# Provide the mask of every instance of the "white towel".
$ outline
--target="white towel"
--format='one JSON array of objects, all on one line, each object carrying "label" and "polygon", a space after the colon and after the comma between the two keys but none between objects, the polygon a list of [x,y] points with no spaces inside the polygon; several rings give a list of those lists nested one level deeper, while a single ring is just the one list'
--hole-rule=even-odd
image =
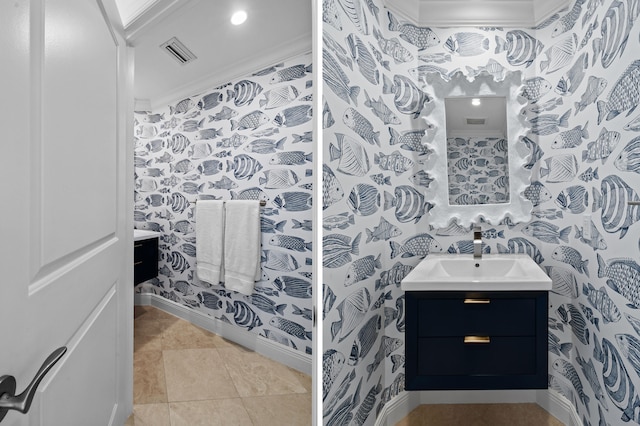
[{"label": "white towel", "polygon": [[254,282],[260,278],[261,237],[260,222],[259,202],[247,200],[226,201],[225,235],[224,252],[224,265],[225,271],[224,275],[225,287],[246,295],[251,295],[254,287]]},{"label": "white towel", "polygon": [[217,286],[224,275],[223,260],[224,224],[224,202],[215,200],[198,200],[196,207],[196,268],[198,279]]}]

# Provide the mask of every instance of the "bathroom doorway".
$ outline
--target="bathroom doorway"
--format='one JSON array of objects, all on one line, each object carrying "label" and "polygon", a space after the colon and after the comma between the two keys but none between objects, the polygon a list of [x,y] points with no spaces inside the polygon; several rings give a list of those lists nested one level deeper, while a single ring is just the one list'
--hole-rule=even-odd
[{"label": "bathroom doorway", "polygon": [[[313,304],[312,254],[313,104],[313,68],[311,53],[311,5],[289,0],[269,3],[254,1],[246,5],[248,16],[245,24],[235,27],[227,22],[233,10],[232,2],[191,2],[162,14],[145,25],[132,22],[132,40],[136,56],[134,146],[135,179],[134,224],[136,229],[157,233],[159,259],[157,276],[136,286],[135,304],[151,305],[280,362],[296,370],[310,374],[313,342],[311,313]],[[222,286],[201,281],[196,272],[196,200],[265,200],[260,210],[262,276],[249,296],[235,293]],[[158,46],[175,39],[180,43],[173,51],[190,52],[197,58],[192,63],[182,64]],[[159,331],[163,336],[171,334],[171,325]],[[291,19],[279,21],[284,10]]]}]

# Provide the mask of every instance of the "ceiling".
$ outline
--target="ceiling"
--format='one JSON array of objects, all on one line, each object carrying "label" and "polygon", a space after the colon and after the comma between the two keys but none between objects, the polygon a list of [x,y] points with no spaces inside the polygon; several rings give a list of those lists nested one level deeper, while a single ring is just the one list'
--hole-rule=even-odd
[{"label": "ceiling", "polygon": [[[143,109],[162,107],[190,94],[194,94],[273,65],[297,55],[311,51],[312,27],[311,0],[116,0],[123,20],[128,41],[134,48],[135,66],[134,97],[138,100],[148,101]],[[190,63],[182,65],[159,46],[175,36],[194,53],[197,59]],[[243,25],[235,26],[230,23],[231,14],[238,9],[244,9],[248,14],[248,19]]]},{"label": "ceiling", "polygon": [[[123,19],[128,42],[134,47],[135,63],[134,96],[148,109],[165,106],[188,94],[194,94],[271,66],[297,55],[312,51],[312,0],[116,0]],[[531,27],[569,4],[572,0],[384,0],[386,7],[422,26],[498,26]],[[183,66],[159,47],[173,37],[178,37],[198,58],[194,61]],[[232,12],[240,8],[247,10],[249,17],[243,25],[233,26],[229,20]]]},{"label": "ceiling", "polygon": [[[485,96],[476,98],[481,102],[477,107],[471,103],[472,97],[461,97],[445,98],[446,131],[448,138],[452,135],[461,137],[468,136],[486,136],[507,135],[506,108],[506,97]],[[483,122],[468,123],[468,119],[475,120],[483,120]]]}]

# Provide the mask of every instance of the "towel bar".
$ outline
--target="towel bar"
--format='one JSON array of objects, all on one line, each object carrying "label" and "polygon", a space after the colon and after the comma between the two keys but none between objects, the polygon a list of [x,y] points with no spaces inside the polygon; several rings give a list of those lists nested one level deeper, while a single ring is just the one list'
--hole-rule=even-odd
[{"label": "towel bar", "polygon": [[[260,200],[260,206],[266,206],[266,201],[262,200]],[[196,204],[198,200],[193,200],[195,201],[189,201],[190,205],[192,203]]]}]

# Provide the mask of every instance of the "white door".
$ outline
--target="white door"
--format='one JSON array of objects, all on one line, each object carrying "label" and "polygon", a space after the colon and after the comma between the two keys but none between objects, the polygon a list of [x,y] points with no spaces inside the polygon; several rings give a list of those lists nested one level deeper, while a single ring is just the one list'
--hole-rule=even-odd
[{"label": "white door", "polygon": [[131,78],[121,27],[111,25],[117,15],[113,0],[1,0],[0,5],[0,38],[3,53],[0,66],[0,375],[15,375],[18,393],[28,385],[47,356],[56,348],[67,345],[68,351],[41,382],[28,414],[9,410],[1,425],[97,426],[123,424],[132,408],[132,217],[132,150],[127,143],[127,128]]}]

